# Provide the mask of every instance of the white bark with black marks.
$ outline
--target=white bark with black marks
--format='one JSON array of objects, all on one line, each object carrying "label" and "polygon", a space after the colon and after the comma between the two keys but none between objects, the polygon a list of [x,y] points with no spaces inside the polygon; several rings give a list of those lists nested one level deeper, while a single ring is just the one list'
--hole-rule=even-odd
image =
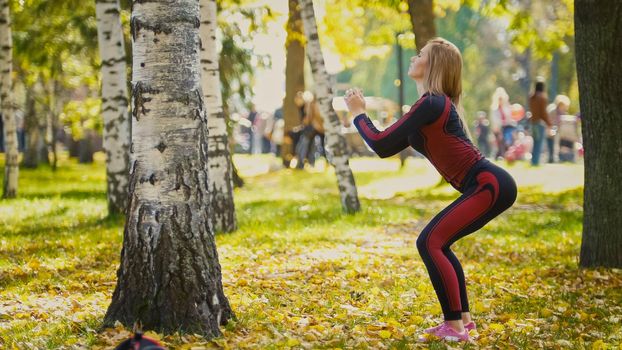
[{"label": "white bark with black marks", "polygon": [[206,109],[208,116],[208,163],[209,181],[208,188],[210,195],[210,207],[213,227],[216,232],[230,232],[236,229],[236,222],[235,207],[233,197],[232,162],[228,144],[228,138],[227,127],[222,105],[216,36],[217,22],[217,5],[215,0],[200,0],[201,18],[200,36],[201,40],[201,53],[202,85]]},{"label": "white bark with black marks", "polygon": [[219,326],[224,324],[234,315],[223,292],[221,272],[209,215],[207,127],[207,119],[201,86],[199,25],[200,21],[199,2],[195,0],[171,0],[164,2],[143,0],[134,2],[131,21],[133,41],[132,135],[129,198],[122,253],[117,285],[104,321],[104,325],[113,325],[116,320],[129,327],[139,320],[144,328],[167,333],[179,331],[202,334],[209,337],[220,336]]},{"label": "white bark with black marks", "polygon": [[126,68],[126,59],[123,30],[120,19],[120,6],[118,0],[96,0],[96,10],[99,48],[102,64],[101,68],[102,84],[102,113],[104,122],[103,139],[103,144],[106,155],[107,194],[109,214],[115,214],[124,213],[127,201],[130,130]]},{"label": "white bark with black marks", "polygon": [[3,187],[3,198],[13,198],[17,197],[19,167],[18,158],[17,128],[12,99],[12,43],[10,13],[8,0],[0,0],[0,112],[2,115],[5,146],[5,169]]},{"label": "white bark with black marks", "polygon": [[349,165],[349,155],[345,138],[340,131],[341,123],[332,106],[333,93],[329,74],[326,70],[318,35],[315,14],[312,0],[300,0],[301,10],[305,34],[307,39],[306,50],[310,63],[315,83],[315,96],[318,101],[324,122],[326,141],[326,149],[328,157],[335,169],[343,210],[348,213],[359,212],[360,206],[355,181]]}]

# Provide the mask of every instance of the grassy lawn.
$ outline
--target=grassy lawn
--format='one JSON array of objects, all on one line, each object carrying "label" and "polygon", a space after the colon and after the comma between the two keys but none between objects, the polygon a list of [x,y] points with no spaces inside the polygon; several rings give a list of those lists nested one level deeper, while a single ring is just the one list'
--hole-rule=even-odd
[{"label": "grassy lawn", "polygon": [[[246,186],[235,193],[240,230],[217,238],[225,291],[238,318],[223,329],[224,337],[209,341],[193,334],[155,335],[172,348],[277,349],[285,348],[354,349],[406,349],[417,348],[446,349],[447,345],[436,341],[425,346],[416,342],[420,330],[441,320],[435,294],[414,244],[418,234],[432,216],[458,196],[448,185],[439,185],[439,176],[422,160],[409,160],[405,169],[399,169],[397,159],[352,159],[363,208],[361,214],[342,215],[333,172],[322,167],[312,171],[278,170],[274,158],[237,156],[235,161],[246,180]],[[463,261],[473,313],[479,329],[479,339],[465,348],[516,348],[622,349],[622,270],[578,270],[578,256],[581,242],[583,168],[579,165],[548,165],[535,169],[518,163],[508,168],[519,184],[519,198],[514,207],[480,231],[458,242],[453,249]],[[20,199],[0,201],[0,349],[72,349],[111,348],[129,334],[123,327],[100,329],[100,324],[113,292],[122,241],[123,220],[106,218],[105,172],[100,158],[94,165],[79,165],[64,159],[58,173],[46,168],[20,171]]]}]

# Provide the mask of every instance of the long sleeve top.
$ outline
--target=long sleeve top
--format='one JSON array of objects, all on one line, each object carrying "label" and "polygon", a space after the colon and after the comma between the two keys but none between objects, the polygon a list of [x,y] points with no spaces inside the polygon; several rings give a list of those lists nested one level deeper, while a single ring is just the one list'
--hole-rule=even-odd
[{"label": "long sleeve top", "polygon": [[446,180],[454,187],[461,191],[468,173],[475,164],[484,157],[469,139],[465,133],[460,117],[450,99],[445,95],[433,95],[425,93],[402,118],[383,131],[377,130],[366,114],[361,114],[355,117],[354,124],[365,141],[379,156],[383,158],[391,156],[410,146],[426,157]]},{"label": "long sleeve top", "polygon": [[547,108],[548,100],[546,94],[540,92],[536,92],[530,96],[529,101],[529,108],[532,114],[530,121],[534,124],[542,121],[550,127],[552,126],[549,116],[546,109]]}]

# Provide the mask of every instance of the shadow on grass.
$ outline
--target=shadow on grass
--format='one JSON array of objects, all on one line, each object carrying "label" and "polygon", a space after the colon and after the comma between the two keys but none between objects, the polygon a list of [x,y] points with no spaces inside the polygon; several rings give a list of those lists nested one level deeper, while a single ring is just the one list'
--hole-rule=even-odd
[{"label": "shadow on grass", "polygon": [[20,195],[19,199],[53,199],[58,198],[65,199],[86,200],[84,199],[106,200],[106,194],[105,190],[69,190],[65,191],[61,190],[49,189],[48,190],[36,191],[27,192]]},{"label": "shadow on grass", "polygon": [[116,226],[123,228],[124,221],[124,217],[120,215],[101,217],[91,217],[85,220],[59,220],[55,221],[49,220],[45,221],[45,219],[57,218],[69,212],[72,209],[68,207],[62,207],[46,214],[42,216],[30,217],[22,222],[13,230],[6,230],[5,236],[14,239],[19,239],[19,237],[24,237],[35,238],[39,237],[51,239],[52,238],[66,238],[74,232],[91,229],[107,229]]}]

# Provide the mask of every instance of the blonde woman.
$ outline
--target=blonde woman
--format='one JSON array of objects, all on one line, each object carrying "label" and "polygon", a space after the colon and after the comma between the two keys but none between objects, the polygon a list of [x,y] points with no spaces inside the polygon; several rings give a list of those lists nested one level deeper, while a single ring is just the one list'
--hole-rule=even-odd
[{"label": "blonde woman", "polygon": [[[488,222],[510,207],[515,202],[517,191],[515,182],[507,172],[486,160],[469,139],[465,131],[465,124],[458,114],[460,103],[462,58],[456,46],[444,39],[437,38],[428,42],[418,55],[412,58],[408,74],[416,83],[421,97],[403,117],[384,131],[377,130],[365,113],[365,101],[359,89],[348,90],[345,97],[348,108],[355,117],[353,122],[368,145],[381,157],[392,156],[410,145],[425,156],[444,178],[462,195],[435,217],[422,232],[417,241],[417,247],[429,273],[444,315],[444,322],[424,332],[446,340],[469,341],[468,331],[475,328],[475,324],[471,319],[463,270],[460,263],[449,247],[457,240],[480,229]],[[425,333],[422,340],[429,339]]]},{"label": "blonde woman", "polygon": [[504,88],[498,87],[493,94],[490,110],[490,114],[493,125],[493,131],[497,139],[497,157],[503,157],[507,148],[511,146],[514,140],[513,135],[516,128],[516,123],[512,116],[512,112],[511,105],[509,101],[509,96]]}]

